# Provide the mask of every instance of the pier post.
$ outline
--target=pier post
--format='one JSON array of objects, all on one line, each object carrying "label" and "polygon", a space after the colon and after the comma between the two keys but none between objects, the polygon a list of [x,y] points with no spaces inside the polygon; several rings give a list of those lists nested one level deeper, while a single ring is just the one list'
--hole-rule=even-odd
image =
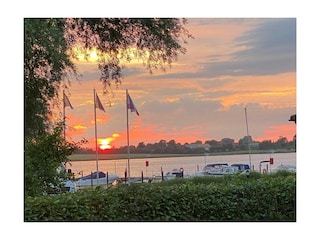
[{"label": "pier post", "polygon": [[161,177],[162,181],[164,181],[163,170],[161,166]]},{"label": "pier post", "polygon": [[141,171],[141,180],[143,184],[143,171]]},{"label": "pier post", "polygon": [[91,171],[91,188],[93,188],[93,173]]}]

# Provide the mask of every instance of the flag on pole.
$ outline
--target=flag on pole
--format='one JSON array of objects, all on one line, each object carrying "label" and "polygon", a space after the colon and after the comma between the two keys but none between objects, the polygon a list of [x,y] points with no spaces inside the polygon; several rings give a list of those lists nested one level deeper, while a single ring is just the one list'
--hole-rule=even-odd
[{"label": "flag on pole", "polygon": [[105,112],[105,110],[97,94],[96,95],[95,104],[95,108],[99,108],[101,110]]},{"label": "flag on pole", "polygon": [[64,108],[67,107],[71,107],[69,108],[73,109],[73,106],[72,106],[70,101],[66,95],[65,94],[64,92],[63,94]]},{"label": "flag on pole", "polygon": [[129,94],[127,94],[127,102],[128,100],[127,105],[127,109],[130,109],[132,113],[133,112],[137,112],[136,113],[139,117],[139,113],[134,104]]}]

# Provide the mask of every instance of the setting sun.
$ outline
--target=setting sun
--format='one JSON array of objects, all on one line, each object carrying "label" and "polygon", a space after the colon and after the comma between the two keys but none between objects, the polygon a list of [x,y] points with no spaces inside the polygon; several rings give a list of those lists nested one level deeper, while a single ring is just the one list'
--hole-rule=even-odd
[{"label": "setting sun", "polygon": [[83,62],[95,62],[97,61],[99,57],[98,55],[98,51],[97,49],[93,49],[91,50],[85,49],[79,46],[78,47],[74,47],[72,50],[78,61]]},{"label": "setting sun", "polygon": [[98,139],[98,143],[100,151],[101,150],[105,150],[110,149],[112,148],[111,144],[115,139],[116,138],[120,136],[118,133],[114,133],[113,132],[112,137],[102,138],[104,139]]},{"label": "setting sun", "polygon": [[111,143],[110,138],[106,138],[108,139],[98,139],[100,140],[99,143],[99,148],[102,150],[110,149],[112,148],[110,144]]}]

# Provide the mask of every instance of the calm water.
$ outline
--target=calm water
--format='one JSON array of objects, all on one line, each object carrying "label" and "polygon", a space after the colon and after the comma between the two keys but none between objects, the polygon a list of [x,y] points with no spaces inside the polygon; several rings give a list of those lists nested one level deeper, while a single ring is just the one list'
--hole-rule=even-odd
[{"label": "calm water", "polygon": [[[244,154],[240,155],[205,156],[178,157],[162,158],[147,158],[147,154],[145,159],[130,159],[130,177],[136,177],[141,176],[142,171],[145,178],[146,177],[150,177],[154,175],[161,175],[161,167],[164,173],[176,168],[178,169],[183,168],[185,174],[192,174],[200,170],[202,170],[205,165],[211,163],[228,163],[229,165],[235,163],[242,163],[249,164],[249,155]],[[254,170],[259,171],[259,165],[260,161],[269,160],[271,156],[275,162],[271,166],[271,170],[282,164],[296,165],[296,153],[275,153],[273,154],[251,154],[251,164]],[[120,159],[116,160],[99,160],[98,165],[99,171],[107,172],[110,174],[116,174],[120,177],[124,177],[124,173],[128,163],[128,159]],[[86,175],[96,171],[96,163],[95,159],[90,161],[72,161],[71,166],[67,166],[75,173],[75,177],[79,177],[83,174]],[[262,164],[262,169],[267,168],[270,170],[270,165],[265,163]],[[147,168],[146,166],[146,161],[150,162]]]}]

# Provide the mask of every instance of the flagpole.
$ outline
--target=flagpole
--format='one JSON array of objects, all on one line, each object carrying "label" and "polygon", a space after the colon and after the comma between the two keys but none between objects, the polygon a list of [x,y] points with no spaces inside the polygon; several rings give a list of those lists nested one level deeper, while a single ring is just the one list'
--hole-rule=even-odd
[{"label": "flagpole", "polygon": [[66,124],[65,121],[66,123],[65,118],[65,106],[66,108],[65,103],[65,93],[63,89],[63,121],[64,135],[64,140],[66,140]]},{"label": "flagpole", "polygon": [[127,123],[127,145],[128,161],[128,183],[130,183],[130,152],[129,137],[129,122],[128,117],[129,119],[128,108],[128,89],[126,89],[126,107]]},{"label": "flagpole", "polygon": [[95,130],[95,140],[96,156],[96,171],[97,177],[96,175],[97,187],[98,185],[98,180],[99,176],[98,171],[98,152],[97,137],[97,130],[96,115],[96,93],[94,88],[93,92],[94,90],[94,114]]}]

